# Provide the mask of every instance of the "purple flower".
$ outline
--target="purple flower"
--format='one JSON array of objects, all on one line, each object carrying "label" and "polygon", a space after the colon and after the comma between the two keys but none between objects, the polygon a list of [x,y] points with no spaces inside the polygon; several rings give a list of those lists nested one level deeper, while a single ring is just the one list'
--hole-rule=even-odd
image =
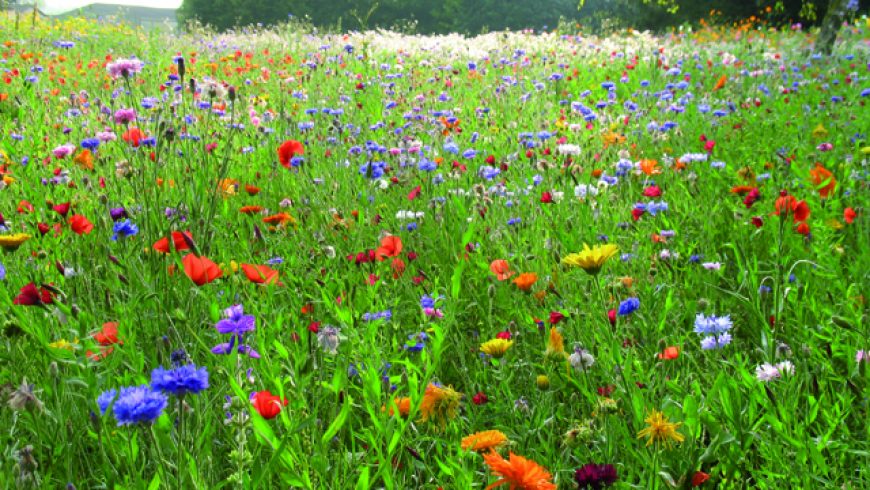
[{"label": "purple flower", "polygon": [[114,114],[113,118],[116,124],[126,124],[132,122],[136,120],[136,113],[134,109],[118,109]]},{"label": "purple flower", "polygon": [[589,463],[575,471],[575,478],[579,489],[584,489],[588,488],[595,489],[600,489],[614,484],[618,478],[616,470],[614,466],[610,464],[599,464]]},{"label": "purple flower", "polygon": [[107,69],[110,75],[114,78],[122,77],[126,78],[133,74],[141,72],[144,64],[141,60],[135,59],[122,59],[108,64]]},{"label": "purple flower", "polygon": [[639,309],[640,303],[638,298],[634,297],[625,300],[621,302],[618,308],[618,314],[621,316],[625,316],[630,314]]},{"label": "purple flower", "polygon": [[126,211],[124,207],[117,208],[110,208],[110,215],[113,221],[117,221],[123,218],[127,218],[128,216]]},{"label": "purple flower", "polygon": [[252,315],[245,315],[243,309],[243,305],[235,305],[228,308],[224,311],[225,318],[219,321],[215,326],[219,333],[231,335],[229,342],[219,344],[212,348],[212,353],[222,355],[231,353],[235,350],[239,353],[248,355],[253,358],[260,358],[260,355],[251,347],[242,343],[244,334],[255,330],[255,317]]},{"label": "purple flower", "polygon": [[111,389],[100,394],[100,395],[97,399],[97,404],[100,410],[101,415],[105,415],[106,412],[112,403],[115,399],[117,395],[117,390]]}]

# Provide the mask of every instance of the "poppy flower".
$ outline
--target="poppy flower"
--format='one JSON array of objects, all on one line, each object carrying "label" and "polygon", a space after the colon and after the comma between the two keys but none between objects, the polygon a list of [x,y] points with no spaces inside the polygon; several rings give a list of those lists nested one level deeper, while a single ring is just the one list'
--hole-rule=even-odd
[{"label": "poppy flower", "polygon": [[245,190],[248,195],[253,196],[257,195],[260,192],[260,188],[249,184],[245,184]]},{"label": "poppy flower", "polygon": [[408,198],[409,200],[413,200],[418,197],[421,191],[421,186],[417,186],[408,194]]},{"label": "poppy flower", "polygon": [[203,256],[198,257],[193,254],[188,254],[182,260],[185,273],[197,286],[201,286],[205,284],[209,283],[222,276],[222,271],[214,262]]},{"label": "poppy flower", "polygon": [[[192,237],[189,231],[183,232],[173,231],[171,234],[175,250],[179,251],[186,250],[191,248],[188,242],[193,243]],[[168,238],[164,237],[153,244],[152,248],[159,252],[168,254],[170,251]]]},{"label": "poppy flower", "polygon": [[713,91],[717,91],[725,87],[725,85],[727,81],[727,75],[722,75],[717,81],[713,88]]},{"label": "poppy flower", "polygon": [[258,265],[246,264],[242,263],[241,267],[248,279],[255,284],[274,284],[283,285],[279,281],[279,272],[265,265]]},{"label": "poppy flower", "polygon": [[241,213],[250,215],[258,213],[262,211],[263,207],[262,206],[254,205],[249,205],[241,207],[240,210]]},{"label": "poppy flower", "polygon": [[[826,199],[836,187],[837,182],[832,173],[821,165],[820,163],[816,163],[814,168],[809,171],[811,180],[813,184],[819,192],[821,198]],[[819,187],[826,182],[828,183],[823,186]]]},{"label": "poppy flower", "polygon": [[639,163],[640,170],[645,174],[649,176],[659,174],[661,173],[661,169],[658,168],[658,161],[651,159],[642,159]]},{"label": "poppy flower", "polygon": [[277,151],[281,165],[289,169],[291,165],[291,161],[294,156],[304,154],[304,147],[301,142],[294,140],[287,140],[281,144]]},{"label": "poppy flower", "polygon": [[93,338],[102,346],[107,346],[115,344],[122,344],[124,343],[118,339],[118,322],[107,322],[102,325],[101,330],[93,334]]},{"label": "poppy flower", "polygon": [[264,390],[251,395],[250,401],[255,410],[265,419],[274,419],[281,411],[283,406],[288,406],[288,401],[270,393],[268,390]]},{"label": "poppy flower", "polygon": [[497,276],[497,280],[503,281],[509,278],[515,274],[514,272],[510,270],[510,267],[507,261],[502,259],[498,259],[491,262],[490,267],[490,271]]},{"label": "poppy flower", "polygon": [[19,293],[16,297],[13,302],[14,305],[30,306],[48,304],[53,303],[53,296],[50,290],[43,287],[38,287],[32,282],[21,288]]},{"label": "poppy flower", "polygon": [[63,217],[65,218],[67,215],[70,209],[71,204],[68,202],[52,206],[52,209]]},{"label": "poppy flower", "polygon": [[69,223],[72,230],[79,235],[92,233],[94,226],[85,216],[81,215],[74,215],[69,218]]},{"label": "poppy flower", "polygon": [[679,348],[674,346],[670,346],[665,348],[663,352],[658,354],[658,359],[669,360],[673,360],[679,358]]},{"label": "poppy flower", "polygon": [[383,238],[380,243],[380,247],[375,250],[375,256],[376,260],[381,261],[385,260],[386,257],[396,257],[402,252],[403,245],[400,237],[393,235],[388,235]]},{"label": "poppy flower", "polygon": [[129,144],[134,147],[139,147],[141,141],[146,138],[145,134],[139,129],[134,127],[125,131],[122,136],[122,139]]},{"label": "poppy flower", "polygon": [[797,201],[795,197],[790,195],[785,194],[780,196],[775,203],[775,210],[774,214],[783,218],[792,213],[794,223],[806,221],[811,213],[805,200]]},{"label": "poppy flower", "polygon": [[548,191],[544,191],[541,196],[540,198],[540,202],[546,204],[553,203],[553,199],[552,195],[553,194]]},{"label": "poppy flower", "polygon": [[810,229],[809,225],[805,222],[800,222],[796,228],[796,232],[802,235],[809,235],[810,231]]},{"label": "poppy flower", "polygon": [[286,213],[280,213],[265,217],[261,220],[265,223],[285,227],[288,223],[292,226],[296,226],[296,220],[290,214]]},{"label": "poppy flower", "polygon": [[484,392],[480,391],[479,392],[472,396],[472,403],[475,405],[482,405],[488,403],[489,400],[487,396]]},{"label": "poppy flower", "polygon": [[391,264],[391,268],[393,273],[393,279],[399,279],[403,275],[406,269],[406,265],[404,261],[399,257],[397,257],[392,260]]},{"label": "poppy flower", "polygon": [[692,486],[697,487],[701,485],[710,479],[710,475],[702,471],[696,471],[692,478]]},{"label": "poppy flower", "polygon": [[29,202],[25,200],[23,200],[18,203],[17,210],[17,212],[20,214],[26,213],[30,213],[34,212],[34,206]]},{"label": "poppy flower", "polygon": [[849,207],[844,209],[843,215],[844,219],[847,224],[852,224],[857,215],[853,208]]}]

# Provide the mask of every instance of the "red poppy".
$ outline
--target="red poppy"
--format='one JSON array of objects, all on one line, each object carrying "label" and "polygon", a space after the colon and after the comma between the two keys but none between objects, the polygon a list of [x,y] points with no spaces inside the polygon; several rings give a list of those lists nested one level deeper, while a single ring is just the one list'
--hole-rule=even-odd
[{"label": "red poppy", "polygon": [[279,272],[265,265],[240,264],[247,278],[252,282],[258,284],[274,284],[283,285],[279,281]]},{"label": "red poppy", "polygon": [[34,209],[33,205],[29,202],[25,200],[21,200],[23,201],[20,201],[17,208],[17,212],[20,214],[27,213],[31,213],[35,210]]},{"label": "red poppy", "polygon": [[81,215],[74,215],[68,220],[72,230],[77,234],[81,235],[84,234],[88,234],[92,232],[94,226],[85,216]]},{"label": "red poppy", "polygon": [[[190,248],[188,241],[193,242],[192,236],[189,231],[183,232],[173,231],[171,234],[175,250],[179,251],[186,250]],[[152,248],[160,252],[168,254],[170,251],[168,238],[164,237],[153,244]],[[186,235],[187,241],[185,238]]]},{"label": "red poppy", "polygon": [[844,219],[847,224],[852,224],[857,215],[855,211],[850,207],[844,209],[843,215]]},{"label": "red poppy", "polygon": [[673,360],[679,358],[679,348],[674,346],[670,346],[665,348],[663,352],[658,354],[659,359],[669,360]]},{"label": "red poppy", "polygon": [[406,265],[404,261],[400,258],[396,256],[391,263],[391,267],[393,274],[393,278],[396,279],[400,278],[404,273],[406,269]]},{"label": "red poppy", "polygon": [[281,144],[277,151],[281,165],[287,168],[290,168],[292,159],[296,154],[300,155],[304,154],[304,147],[301,142],[294,140],[287,140]]},{"label": "red poppy", "polygon": [[795,197],[790,195],[785,194],[780,196],[775,203],[775,215],[785,217],[792,213],[794,222],[802,222],[809,218],[810,212],[808,205],[804,200],[797,201]]},{"label": "red poppy", "polygon": [[611,325],[614,326],[616,325],[617,317],[617,310],[615,309],[610,309],[607,314],[608,315],[608,319]]},{"label": "red poppy", "polygon": [[45,288],[39,287],[39,288],[32,282],[21,288],[19,293],[12,303],[16,305],[29,306],[47,304],[53,303],[53,297],[51,291]]},{"label": "red poppy", "polygon": [[261,416],[266,419],[274,419],[281,411],[283,406],[288,406],[288,401],[270,393],[267,389],[253,394],[250,399],[252,405]]},{"label": "red poppy", "polygon": [[260,188],[246,183],[245,187],[245,191],[251,196],[257,195],[260,191]]},{"label": "red poppy", "polygon": [[710,479],[710,475],[701,471],[696,471],[692,478],[692,486],[697,487],[701,485]]},{"label": "red poppy", "polygon": [[810,229],[809,225],[805,222],[800,222],[796,228],[796,232],[802,235],[809,235],[810,231]]},{"label": "red poppy", "polygon": [[122,139],[129,144],[134,147],[138,147],[141,141],[146,138],[145,134],[141,130],[137,128],[133,127],[124,132],[122,136]]},{"label": "red poppy", "polygon": [[65,203],[59,204],[52,207],[53,210],[65,218],[67,215],[70,209],[70,204],[71,203],[67,202]]},{"label": "red poppy", "polygon": [[510,270],[510,266],[506,260],[502,259],[497,259],[492,261],[489,268],[491,272],[497,276],[497,280],[502,281],[506,280],[512,276],[514,272]]},{"label": "red poppy", "polygon": [[507,340],[511,340],[512,334],[507,330],[496,333],[496,338],[498,339]]},{"label": "red poppy", "polygon": [[100,345],[107,346],[115,344],[122,344],[124,343],[118,339],[118,322],[107,322],[102,325],[102,329],[94,334],[93,337]]},{"label": "red poppy", "polygon": [[222,271],[214,262],[203,256],[198,257],[193,254],[188,254],[182,260],[185,273],[196,285],[200,286],[209,283],[222,276]]},{"label": "red poppy", "polygon": [[559,323],[566,318],[566,316],[560,312],[556,311],[551,311],[549,317],[549,322],[551,325],[555,325]]},{"label": "red poppy", "polygon": [[402,242],[400,237],[393,235],[388,235],[381,240],[379,248],[375,250],[375,256],[378,261],[382,261],[387,257],[397,257],[401,252],[403,247]]},{"label": "red poppy", "polygon": [[421,186],[417,186],[408,194],[408,198],[409,200],[413,200],[417,197],[418,197],[421,191]]},{"label": "red poppy", "polygon": [[553,199],[552,194],[548,191],[544,191],[541,196],[540,198],[540,202],[543,203],[552,203]]}]

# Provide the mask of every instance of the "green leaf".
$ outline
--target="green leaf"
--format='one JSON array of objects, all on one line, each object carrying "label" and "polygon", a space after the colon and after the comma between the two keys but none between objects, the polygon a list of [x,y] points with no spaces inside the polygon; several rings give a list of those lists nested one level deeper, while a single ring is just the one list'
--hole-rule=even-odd
[{"label": "green leaf", "polygon": [[325,445],[334,437],[346,422],[350,413],[351,403],[351,397],[347,394],[344,398],[344,403],[338,415],[321,437],[321,443]]},{"label": "green leaf", "polygon": [[160,473],[155,473],[155,474],[148,487],[148,490],[158,490],[160,487],[161,480],[159,474]]}]

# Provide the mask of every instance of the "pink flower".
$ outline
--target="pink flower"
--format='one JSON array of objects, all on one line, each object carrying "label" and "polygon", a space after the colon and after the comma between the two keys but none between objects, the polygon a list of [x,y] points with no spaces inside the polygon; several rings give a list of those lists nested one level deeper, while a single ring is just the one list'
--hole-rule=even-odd
[{"label": "pink flower", "polygon": [[122,77],[126,78],[135,73],[140,73],[144,65],[142,61],[135,59],[122,59],[107,65],[107,69],[110,75],[114,78]]},{"label": "pink flower", "polygon": [[62,159],[71,154],[75,151],[75,146],[70,144],[66,144],[55,148],[52,152],[56,159]]},{"label": "pink flower", "polygon": [[662,194],[660,187],[656,186],[648,186],[650,187],[646,187],[643,191],[643,196],[648,197],[660,197]]},{"label": "pink flower", "polygon": [[430,317],[443,318],[443,313],[440,309],[428,308],[424,308],[424,314],[428,317]]}]

